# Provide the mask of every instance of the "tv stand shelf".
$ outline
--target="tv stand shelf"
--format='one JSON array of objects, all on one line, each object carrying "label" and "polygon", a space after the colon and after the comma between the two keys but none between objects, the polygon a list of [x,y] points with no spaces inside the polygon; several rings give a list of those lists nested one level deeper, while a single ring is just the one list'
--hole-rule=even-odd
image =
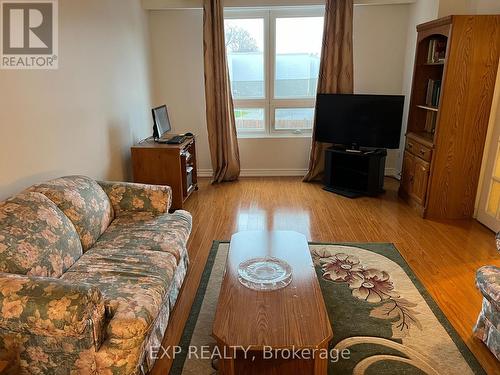
[{"label": "tv stand shelf", "polygon": [[158,185],[166,185],[171,187],[172,191],[172,210],[182,209],[185,202],[194,191],[198,189],[197,182],[197,169],[196,156],[195,137],[190,137],[180,144],[163,144],[157,143],[152,140],[136,144],[131,149],[134,182]]},{"label": "tv stand shelf", "polygon": [[325,152],[325,190],[339,194],[350,198],[354,198],[362,196],[375,196],[384,193],[383,185],[384,181],[385,159],[388,152],[384,149],[360,149],[361,152],[353,152],[345,149],[334,147],[330,147]]}]

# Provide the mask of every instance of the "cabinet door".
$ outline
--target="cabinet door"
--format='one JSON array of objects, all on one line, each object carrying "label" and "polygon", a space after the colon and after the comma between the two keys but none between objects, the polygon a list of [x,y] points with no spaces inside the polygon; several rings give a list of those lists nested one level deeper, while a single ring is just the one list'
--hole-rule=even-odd
[{"label": "cabinet door", "polygon": [[404,154],[402,170],[401,181],[401,189],[408,195],[410,195],[412,190],[412,184],[415,166],[415,157],[411,154],[405,150]]},{"label": "cabinet door", "polygon": [[425,204],[427,189],[429,174],[429,163],[419,158],[414,158],[414,173],[412,187],[411,195],[420,205],[424,206]]}]

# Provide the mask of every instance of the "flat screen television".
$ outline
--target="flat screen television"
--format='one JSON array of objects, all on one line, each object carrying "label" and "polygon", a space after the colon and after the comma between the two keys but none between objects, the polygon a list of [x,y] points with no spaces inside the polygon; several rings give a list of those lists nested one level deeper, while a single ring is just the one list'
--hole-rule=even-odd
[{"label": "flat screen television", "polygon": [[324,142],[347,146],[395,149],[399,148],[403,112],[404,96],[398,95],[375,95],[353,94],[318,94],[316,102],[316,122],[315,141]]},{"label": "flat screen television", "polygon": [[169,119],[166,105],[163,105],[152,109],[153,123],[153,137],[155,140],[161,138],[163,135],[171,130],[171,127]]}]

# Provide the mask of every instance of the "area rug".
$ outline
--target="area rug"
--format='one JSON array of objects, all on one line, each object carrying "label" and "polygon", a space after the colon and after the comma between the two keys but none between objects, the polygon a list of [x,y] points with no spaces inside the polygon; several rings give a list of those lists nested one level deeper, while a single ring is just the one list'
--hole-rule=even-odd
[{"label": "area rug", "polygon": [[[323,244],[311,243],[310,248],[334,334],[330,347],[336,352],[349,354],[329,358],[328,374],[461,374],[484,374],[485,372],[394,246],[390,244]],[[180,344],[181,348],[175,358],[171,372],[175,375],[203,374],[216,374],[217,362],[207,356],[214,344],[211,332],[220,287],[229,246],[228,242],[214,242],[205,268],[197,295]]]}]

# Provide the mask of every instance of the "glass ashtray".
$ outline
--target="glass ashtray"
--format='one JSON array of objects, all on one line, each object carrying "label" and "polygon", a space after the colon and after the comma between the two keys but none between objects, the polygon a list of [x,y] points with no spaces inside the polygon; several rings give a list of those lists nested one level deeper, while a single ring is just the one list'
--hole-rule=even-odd
[{"label": "glass ashtray", "polygon": [[280,259],[272,257],[262,257],[258,258],[253,258],[240,263],[238,267],[238,278],[240,283],[249,289],[261,291],[269,291],[283,288],[290,284],[292,277],[292,268],[288,263]]}]

